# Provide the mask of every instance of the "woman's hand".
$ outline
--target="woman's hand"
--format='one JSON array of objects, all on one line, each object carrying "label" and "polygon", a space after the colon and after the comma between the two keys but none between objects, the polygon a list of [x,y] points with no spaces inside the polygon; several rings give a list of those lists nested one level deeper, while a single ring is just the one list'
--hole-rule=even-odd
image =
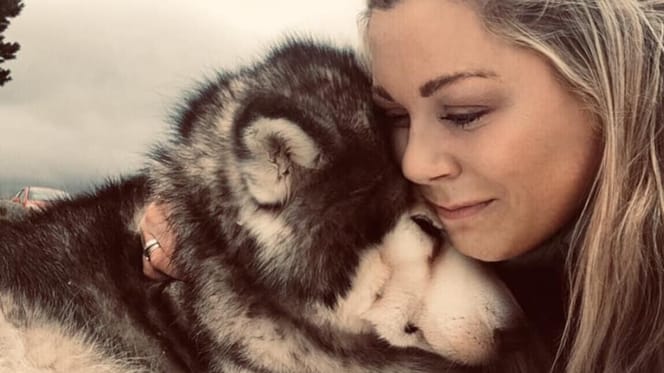
[{"label": "woman's hand", "polygon": [[139,229],[141,233],[143,242],[143,273],[148,277],[157,280],[164,280],[170,278],[181,279],[181,276],[171,261],[174,250],[175,242],[175,233],[171,231],[166,218],[168,214],[168,205],[155,202],[151,202],[146,208],[143,216],[139,223]]}]

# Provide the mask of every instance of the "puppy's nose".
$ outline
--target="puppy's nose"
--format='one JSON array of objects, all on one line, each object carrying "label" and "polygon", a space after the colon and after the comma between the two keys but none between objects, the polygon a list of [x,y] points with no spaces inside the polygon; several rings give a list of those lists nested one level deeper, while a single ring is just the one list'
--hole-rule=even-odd
[{"label": "puppy's nose", "polygon": [[505,354],[522,349],[527,342],[529,333],[526,327],[520,326],[514,326],[516,327],[502,328],[494,330],[494,341],[499,352],[499,354]]}]

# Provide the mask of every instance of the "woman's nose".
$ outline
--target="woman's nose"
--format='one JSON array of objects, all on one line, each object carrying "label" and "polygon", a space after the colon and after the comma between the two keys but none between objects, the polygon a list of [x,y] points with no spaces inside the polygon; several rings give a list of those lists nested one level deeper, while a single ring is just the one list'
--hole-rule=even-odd
[{"label": "woman's nose", "polygon": [[459,175],[462,169],[458,157],[454,154],[452,150],[441,137],[446,137],[442,134],[430,133],[436,131],[418,131],[411,128],[401,162],[403,175],[412,182],[418,184],[425,185],[444,178],[453,178]]}]

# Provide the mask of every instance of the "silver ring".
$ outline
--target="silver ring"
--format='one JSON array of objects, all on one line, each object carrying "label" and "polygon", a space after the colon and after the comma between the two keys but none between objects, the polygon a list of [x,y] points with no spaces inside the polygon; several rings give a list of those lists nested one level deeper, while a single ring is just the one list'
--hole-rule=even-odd
[{"label": "silver ring", "polygon": [[149,239],[145,244],[143,251],[143,256],[148,260],[146,261],[150,261],[150,257],[153,250],[160,246],[159,242],[155,239]]}]

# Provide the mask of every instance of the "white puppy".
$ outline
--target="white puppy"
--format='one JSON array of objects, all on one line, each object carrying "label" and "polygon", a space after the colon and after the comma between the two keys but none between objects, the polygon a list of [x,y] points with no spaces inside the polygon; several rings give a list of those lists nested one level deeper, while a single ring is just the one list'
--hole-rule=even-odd
[{"label": "white puppy", "polygon": [[385,238],[379,250],[386,275],[378,276],[387,278],[379,292],[375,302],[360,317],[372,324],[377,334],[393,345],[404,347],[415,347],[434,352],[463,364],[473,365],[485,362],[495,355],[498,344],[493,337],[497,331],[514,329],[522,318],[522,311],[505,284],[479,262],[461,254],[447,243],[438,243],[441,247],[436,247],[436,240],[422,231],[413,220],[423,218],[438,226],[435,215],[423,206],[419,206],[409,214],[402,217],[397,228]]}]

